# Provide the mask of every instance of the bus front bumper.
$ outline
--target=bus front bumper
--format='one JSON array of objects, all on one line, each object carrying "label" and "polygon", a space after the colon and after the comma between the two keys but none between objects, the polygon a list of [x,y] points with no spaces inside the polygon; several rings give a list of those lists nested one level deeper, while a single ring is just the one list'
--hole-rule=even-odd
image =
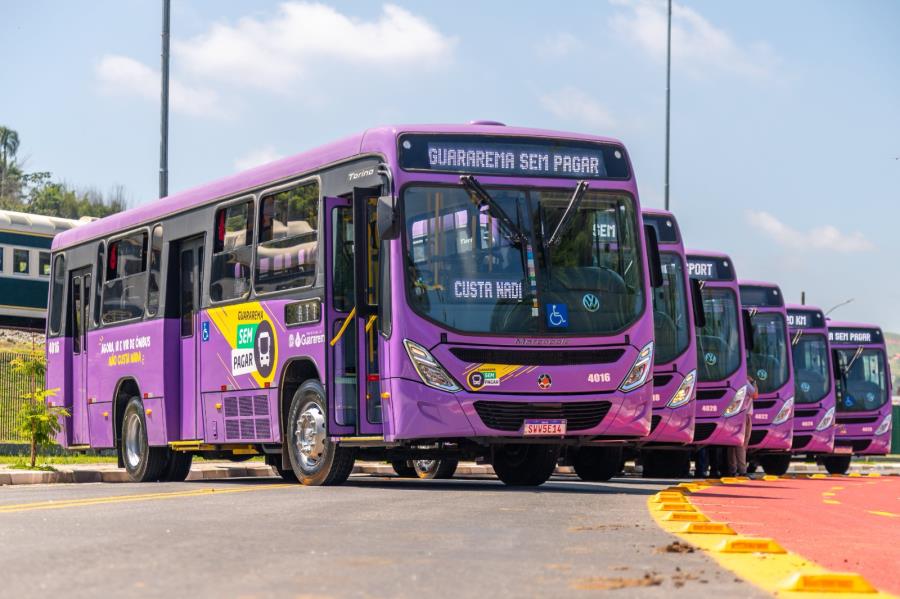
[{"label": "bus front bumper", "polygon": [[756,414],[754,414],[754,423],[753,423],[748,451],[788,451],[792,449],[793,433],[793,422],[791,418],[780,424],[769,424],[761,425],[756,422]]}]

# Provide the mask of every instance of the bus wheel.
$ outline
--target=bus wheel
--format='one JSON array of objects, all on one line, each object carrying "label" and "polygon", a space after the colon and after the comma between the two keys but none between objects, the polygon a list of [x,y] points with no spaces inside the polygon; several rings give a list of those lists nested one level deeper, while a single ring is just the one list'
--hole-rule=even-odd
[{"label": "bus wheel", "polygon": [[852,456],[848,455],[841,455],[839,456],[827,456],[822,459],[824,465],[827,471],[831,474],[846,474],[849,470],[851,462]]},{"label": "bus wheel", "polygon": [[622,447],[584,447],[578,450],[574,460],[573,466],[577,475],[584,481],[596,482],[607,481],[621,472],[622,456]]},{"label": "bus wheel", "polygon": [[510,486],[539,486],[548,480],[555,470],[560,450],[559,446],[551,445],[537,445],[503,444],[494,446],[492,452],[492,465],[495,473],[501,481]]},{"label": "bus wheel", "polygon": [[144,411],[141,400],[137,397],[132,397],[125,408],[120,439],[120,448],[126,470],[132,481],[139,482],[151,482],[159,479],[167,462],[167,448],[149,446]]},{"label": "bus wheel", "polygon": [[417,460],[413,461],[413,466],[416,476],[421,479],[449,479],[453,477],[458,465],[458,458],[445,458],[438,460]]},{"label": "bus wheel", "polygon": [[306,381],[295,393],[290,406],[287,422],[286,440],[289,444],[289,452],[292,468],[300,484],[315,486],[340,484],[346,481],[352,471],[355,459],[355,449],[341,447],[329,439],[326,428],[326,405],[321,384],[315,380]]},{"label": "bus wheel", "polygon": [[276,471],[277,474],[284,480],[288,482],[298,482],[297,478],[294,472],[291,468],[284,469],[281,465],[281,454],[266,454],[265,459],[265,463]]},{"label": "bus wheel", "polygon": [[159,480],[162,482],[181,482],[185,481],[189,474],[191,468],[193,455],[188,453],[181,452],[177,452],[169,450],[167,462],[161,473]]},{"label": "bus wheel", "polygon": [[410,460],[401,460],[392,460],[391,463],[393,469],[398,476],[402,478],[415,478],[417,475],[415,468],[411,464]]},{"label": "bus wheel", "polygon": [[780,476],[786,474],[790,465],[791,457],[791,453],[778,453],[774,454],[764,454],[759,456],[759,462],[766,474]]}]

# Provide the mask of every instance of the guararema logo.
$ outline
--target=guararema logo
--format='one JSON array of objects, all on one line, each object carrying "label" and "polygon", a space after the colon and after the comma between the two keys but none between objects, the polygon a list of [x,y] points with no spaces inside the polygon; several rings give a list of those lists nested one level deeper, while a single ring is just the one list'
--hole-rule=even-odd
[{"label": "guararema logo", "polygon": [[552,385],[552,379],[549,374],[541,374],[538,378],[538,385],[540,389],[545,390],[550,389]]}]

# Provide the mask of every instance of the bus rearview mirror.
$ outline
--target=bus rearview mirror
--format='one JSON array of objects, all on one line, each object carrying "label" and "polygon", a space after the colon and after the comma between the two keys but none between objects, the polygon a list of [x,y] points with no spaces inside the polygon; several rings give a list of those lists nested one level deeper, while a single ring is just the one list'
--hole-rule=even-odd
[{"label": "bus rearview mirror", "polygon": [[644,225],[645,235],[647,250],[647,256],[650,279],[651,287],[658,288],[663,285],[663,279],[661,263],[661,259],[656,231],[651,225]]},{"label": "bus rearview mirror", "polygon": [[742,310],[742,316],[745,342],[745,346],[748,352],[752,352],[755,347],[752,320],[749,310]]},{"label": "bus rearview mirror", "polygon": [[690,281],[691,293],[691,298],[693,307],[694,319],[696,328],[702,328],[706,326],[706,321],[705,312],[702,295],[702,287],[700,281],[691,277]]},{"label": "bus rearview mirror", "polygon": [[379,239],[385,240],[397,238],[399,233],[396,221],[396,211],[393,196],[380,196],[377,201],[376,218]]}]

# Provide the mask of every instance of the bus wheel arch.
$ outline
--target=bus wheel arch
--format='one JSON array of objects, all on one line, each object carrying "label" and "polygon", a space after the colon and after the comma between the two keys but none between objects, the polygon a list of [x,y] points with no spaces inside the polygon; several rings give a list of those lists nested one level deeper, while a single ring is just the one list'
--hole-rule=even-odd
[{"label": "bus wheel arch", "polygon": [[302,384],[309,380],[321,381],[319,370],[312,358],[298,357],[286,363],[283,369],[282,378],[279,393],[279,422],[282,442],[281,463],[283,470],[291,470],[291,463],[288,451],[287,427],[288,415],[293,397]]},{"label": "bus wheel arch", "polygon": [[124,459],[121,450],[121,435],[125,410],[132,397],[141,397],[139,387],[136,380],[131,377],[127,377],[118,381],[113,399],[113,437],[117,455],[118,467],[125,468]]}]

